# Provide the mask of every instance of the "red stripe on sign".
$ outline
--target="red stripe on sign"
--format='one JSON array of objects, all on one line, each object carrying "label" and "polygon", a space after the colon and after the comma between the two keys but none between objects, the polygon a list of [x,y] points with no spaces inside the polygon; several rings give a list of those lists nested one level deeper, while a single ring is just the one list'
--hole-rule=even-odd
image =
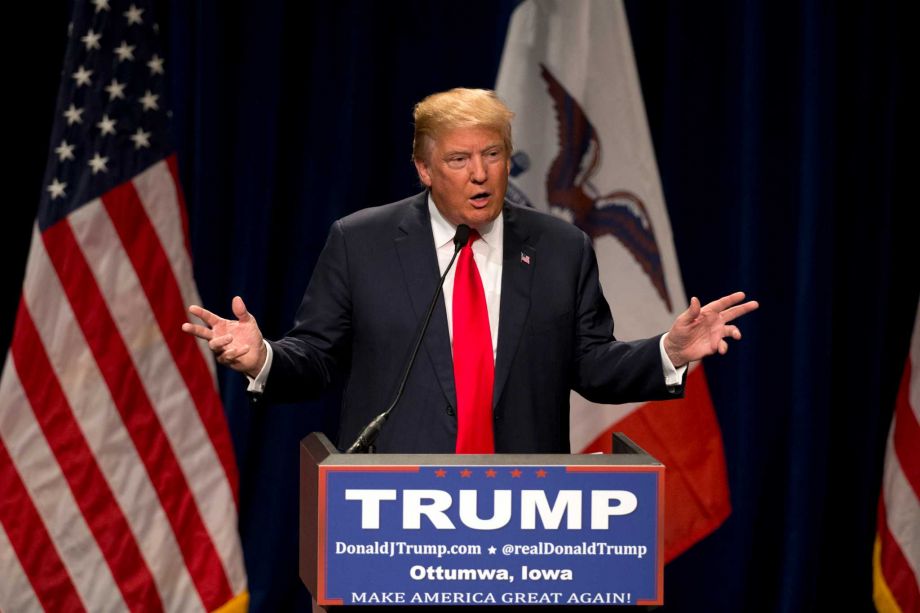
[{"label": "red stripe on sign", "polygon": [[894,598],[904,612],[920,611],[920,587],[914,574],[898,543],[890,532],[887,522],[886,508],[883,495],[879,500],[878,523],[878,534],[881,546],[880,557],[881,571]]},{"label": "red stripe on sign", "polygon": [[102,200],[133,266],[177,367],[187,387],[225,473],[233,494],[234,501],[238,501],[238,481],[235,458],[228,427],[220,399],[204,357],[197,345],[195,338],[181,331],[181,326],[186,320],[185,307],[180,290],[167,256],[133,184],[129,182],[115,188],[103,196]]},{"label": "red stripe on sign", "polygon": [[114,496],[86,440],[61,387],[37,330],[25,303],[20,300],[11,352],[24,392],[34,410],[35,416],[71,490],[75,500],[107,563],[127,605],[133,611],[162,611],[162,605],[153,577],[141,553],[122,510]]},{"label": "red stripe on sign", "polygon": [[652,472],[665,473],[665,467],[652,465],[648,466],[638,466],[634,465],[624,466],[602,466],[576,465],[565,467],[566,472],[575,473],[598,472],[618,472],[635,473]]},{"label": "red stripe on sign", "polygon": [[[616,423],[593,441],[583,452],[611,452],[613,431],[622,431],[637,444],[667,467],[665,514],[667,520],[665,530],[665,560],[669,562],[716,529],[728,516],[731,510],[721,434],[715,415],[702,365],[698,366],[687,375],[685,399],[649,402]],[[687,432],[693,432],[693,445],[686,444]]]},{"label": "red stripe on sign", "polygon": [[916,498],[920,502],[920,425],[915,414],[910,405],[909,391],[911,379],[911,361],[907,359],[895,406],[895,420],[893,436],[894,449],[899,461],[903,474],[910,485]]},{"label": "red stripe on sign", "polygon": [[18,559],[38,599],[47,611],[85,611],[84,607],[35,506],[24,485],[1,438],[0,439],[0,481],[4,484],[0,491],[0,520]]},{"label": "red stripe on sign", "polygon": [[233,596],[221,562],[191,494],[188,483],[148,396],[101,292],[77,242],[70,224],[66,220],[47,229],[42,235],[45,247],[62,283],[77,320],[111,393],[114,403],[139,454],[174,532],[188,570],[206,608],[212,610],[223,604]]}]

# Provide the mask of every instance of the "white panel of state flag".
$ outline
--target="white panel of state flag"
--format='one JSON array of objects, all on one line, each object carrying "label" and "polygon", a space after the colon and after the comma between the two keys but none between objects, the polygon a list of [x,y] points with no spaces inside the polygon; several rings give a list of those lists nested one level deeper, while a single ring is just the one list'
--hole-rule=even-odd
[{"label": "white panel of state flag", "polygon": [[[523,3],[513,15],[497,81],[497,93],[516,114],[513,133],[514,147],[510,197],[524,197],[530,205],[576,223],[594,239],[603,291],[613,311],[616,337],[625,341],[666,332],[686,302],[637,75],[625,13],[620,2],[542,1]],[[597,435],[640,405],[597,406],[573,394],[572,413],[572,449],[581,449]]]}]

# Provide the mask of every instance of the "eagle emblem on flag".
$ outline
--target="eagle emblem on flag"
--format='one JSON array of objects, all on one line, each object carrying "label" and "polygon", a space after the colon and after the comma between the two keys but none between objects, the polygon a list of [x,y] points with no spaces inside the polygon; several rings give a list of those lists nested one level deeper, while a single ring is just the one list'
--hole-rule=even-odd
[{"label": "eagle emblem on flag", "polygon": [[608,234],[619,240],[641,267],[669,311],[673,312],[672,303],[665,280],[661,256],[650,216],[641,199],[634,193],[624,190],[615,190],[603,195],[590,181],[600,167],[602,148],[598,134],[582,107],[545,66],[541,64],[541,75],[547,86],[547,90],[553,101],[556,116],[559,151],[549,168],[546,179],[547,200],[550,206],[569,210],[573,215],[573,223],[593,239]]}]

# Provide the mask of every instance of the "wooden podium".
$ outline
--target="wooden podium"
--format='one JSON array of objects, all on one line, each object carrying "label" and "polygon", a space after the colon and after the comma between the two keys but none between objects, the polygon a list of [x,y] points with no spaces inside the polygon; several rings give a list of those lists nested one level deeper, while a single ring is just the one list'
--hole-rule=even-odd
[{"label": "wooden podium", "polygon": [[550,454],[465,455],[447,454],[341,454],[322,433],[313,433],[301,441],[300,537],[299,575],[319,605],[505,604],[656,605],[663,604],[663,552],[664,466],[620,433],[614,434],[613,453],[584,455]]}]

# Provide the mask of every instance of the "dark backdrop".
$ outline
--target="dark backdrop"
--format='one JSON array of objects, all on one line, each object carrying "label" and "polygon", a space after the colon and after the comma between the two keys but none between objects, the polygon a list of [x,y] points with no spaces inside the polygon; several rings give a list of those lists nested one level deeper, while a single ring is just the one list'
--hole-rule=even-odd
[{"label": "dark backdrop", "polygon": [[[756,611],[871,610],[871,549],[884,443],[920,292],[916,238],[917,197],[908,184],[908,149],[918,140],[906,86],[917,77],[917,43],[904,3],[859,0],[852,2],[630,2],[626,4],[654,142],[686,288],[706,300],[742,287],[763,305],[741,325],[746,338],[726,356],[707,360],[707,374],[724,436],[734,511],[723,527],[666,568],[666,611]],[[513,1],[429,2],[234,3],[174,0],[160,9],[182,176],[186,188],[197,279],[205,305],[227,314],[232,295],[241,294],[267,334],[278,337],[289,325],[331,221],[354,210],[404,197],[419,189],[410,158],[412,104],[428,93],[455,86],[493,87]],[[254,611],[284,611],[306,606],[307,597],[296,576],[297,441],[313,429],[335,430],[336,394],[319,403],[254,410],[247,405],[240,376],[223,371],[219,377],[241,469],[241,525]],[[16,96],[8,121],[25,130],[13,136],[14,173],[7,173],[6,254],[0,291],[0,348],[8,344],[41,182],[66,32],[65,7],[17,4],[10,19],[30,35],[6,79]]]}]

